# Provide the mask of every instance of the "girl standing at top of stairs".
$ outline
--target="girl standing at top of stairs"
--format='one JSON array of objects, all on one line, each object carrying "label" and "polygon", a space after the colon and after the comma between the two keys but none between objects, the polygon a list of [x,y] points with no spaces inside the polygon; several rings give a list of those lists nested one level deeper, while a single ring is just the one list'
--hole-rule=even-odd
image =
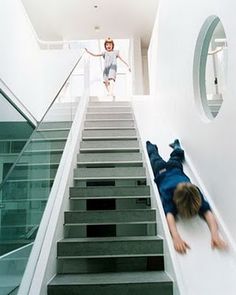
[{"label": "girl standing at top of stairs", "polygon": [[91,52],[86,48],[85,47],[86,52],[93,56],[98,57],[102,56],[104,59],[104,63],[103,78],[105,86],[107,90],[109,96],[114,96],[113,90],[115,81],[116,80],[117,66],[117,58],[119,58],[128,68],[130,72],[131,70],[127,62],[122,59],[120,55],[118,50],[114,50],[114,42],[111,38],[107,38],[104,43],[105,51],[101,53],[97,54],[95,54]]}]

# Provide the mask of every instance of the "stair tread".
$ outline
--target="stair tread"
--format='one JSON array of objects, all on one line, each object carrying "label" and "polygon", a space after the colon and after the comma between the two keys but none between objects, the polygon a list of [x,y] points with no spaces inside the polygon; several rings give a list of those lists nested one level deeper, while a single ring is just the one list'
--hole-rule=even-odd
[{"label": "stair tread", "polygon": [[134,236],[122,237],[118,236],[114,237],[99,237],[81,238],[68,238],[60,240],[59,242],[62,243],[81,242],[79,243],[88,242],[110,242],[129,241],[154,241],[152,240],[158,241],[162,241],[163,239],[157,235],[158,236]]},{"label": "stair tread", "polygon": [[149,209],[150,208],[146,209],[124,209],[106,210],[71,210],[65,211],[63,212],[70,213],[79,213],[92,214],[101,213],[99,214],[114,213],[116,214],[121,213],[129,213],[127,212],[134,213],[150,212],[154,212],[157,210],[153,209]]},{"label": "stair tread", "polygon": [[86,161],[86,163],[89,159],[89,162],[93,161],[97,161],[98,159],[102,159],[102,161],[142,161],[142,154],[138,152],[131,152],[127,153],[113,153],[115,154],[109,153],[96,153],[90,154],[92,153],[85,154],[87,153],[79,154],[77,155],[78,162]]},{"label": "stair tread", "polygon": [[65,224],[71,223],[70,224],[78,223],[82,224],[86,223],[90,224],[101,224],[105,223],[108,224],[112,223],[116,224],[121,223],[138,223],[142,222],[146,223],[150,221],[156,221],[155,214],[156,210],[152,209],[123,209],[119,210],[88,210],[90,211],[81,210],[65,211]]},{"label": "stair tread", "polygon": [[32,137],[31,142],[35,143],[38,142],[43,142],[47,141],[45,142],[52,141],[65,141],[67,140],[67,136],[65,137],[54,137],[56,138],[51,137],[33,138]]},{"label": "stair tread", "polygon": [[121,186],[123,187],[109,186],[101,187],[97,186],[91,187],[71,187],[70,190],[70,198],[76,198],[80,196],[83,197],[95,198],[97,197],[101,198],[112,197],[118,197],[127,196],[141,198],[145,196],[150,198],[150,187],[146,185],[138,187],[136,186]]},{"label": "stair tread", "polygon": [[68,226],[86,225],[102,225],[125,224],[154,224],[157,222],[155,221],[130,221],[116,222],[112,221],[110,222],[96,221],[98,222],[85,222],[81,223],[83,222],[77,223],[67,223],[63,225]]},{"label": "stair tread", "polygon": [[62,153],[64,149],[51,149],[37,150],[31,149],[33,150],[28,150],[24,151],[24,155],[26,154],[30,154],[30,155],[35,153],[39,154],[37,153],[50,153],[48,152],[53,153]]},{"label": "stair tread", "polygon": [[69,131],[70,129],[70,127],[64,127],[58,128],[54,127],[56,128],[41,128],[37,129],[37,132],[42,132],[47,131],[45,132],[58,131]]},{"label": "stair tread", "polygon": [[113,272],[106,273],[76,274],[72,274],[56,275],[50,283],[50,285],[95,285],[100,284],[98,285],[115,284],[127,284],[140,283],[138,284],[146,283],[150,283],[163,282],[170,283],[172,282],[170,278],[165,271],[149,271],[141,272],[135,271],[137,272],[121,272],[111,273]]},{"label": "stair tread", "polygon": [[99,168],[78,168],[74,170],[74,178],[75,180],[82,179],[115,179],[113,178],[120,179],[146,179],[145,167],[115,167],[101,168],[97,167]]},{"label": "stair tread", "polygon": [[120,199],[130,199],[128,198],[137,199],[135,198],[139,199],[146,198],[150,198],[150,195],[146,195],[142,196],[138,195],[123,195],[125,196],[120,195],[112,196],[114,195],[110,195],[106,196],[89,196],[85,197],[87,196],[70,197],[71,200],[89,199],[117,199],[115,198]]}]

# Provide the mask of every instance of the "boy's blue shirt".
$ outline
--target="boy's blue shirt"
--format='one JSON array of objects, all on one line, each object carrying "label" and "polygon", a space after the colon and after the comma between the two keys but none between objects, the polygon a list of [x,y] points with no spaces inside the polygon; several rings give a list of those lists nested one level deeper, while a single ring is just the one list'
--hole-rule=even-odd
[{"label": "boy's blue shirt", "polygon": [[[157,184],[161,199],[165,214],[170,213],[171,213],[175,216],[178,212],[176,207],[173,201],[173,197],[174,191],[177,185],[182,182],[191,182],[188,176],[184,173],[182,169],[178,168],[174,168],[170,167],[165,170],[154,179]],[[199,211],[199,215],[203,216],[203,215],[206,211],[210,210],[210,207],[208,203],[204,198],[203,195],[200,190],[199,190],[202,200],[202,204]]]}]

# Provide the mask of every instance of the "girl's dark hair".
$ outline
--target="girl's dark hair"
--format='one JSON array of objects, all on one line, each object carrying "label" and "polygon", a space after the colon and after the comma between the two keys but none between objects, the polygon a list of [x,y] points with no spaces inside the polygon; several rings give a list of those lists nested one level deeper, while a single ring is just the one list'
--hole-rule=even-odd
[{"label": "girl's dark hair", "polygon": [[106,45],[107,43],[111,43],[112,45],[112,49],[114,49],[114,41],[109,37],[105,40],[104,45],[104,46],[106,50]]},{"label": "girl's dark hair", "polygon": [[176,188],[174,192],[174,195],[173,200],[177,208],[177,210],[180,215],[181,216],[185,218],[190,218],[195,215],[198,214],[202,202],[200,193],[197,187],[191,183],[180,183]]}]

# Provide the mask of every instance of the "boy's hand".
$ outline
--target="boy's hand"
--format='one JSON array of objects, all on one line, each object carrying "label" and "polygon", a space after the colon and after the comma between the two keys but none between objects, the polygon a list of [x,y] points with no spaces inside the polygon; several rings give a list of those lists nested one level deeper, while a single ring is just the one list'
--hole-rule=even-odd
[{"label": "boy's hand", "polygon": [[189,250],[190,248],[190,247],[185,241],[180,238],[182,237],[176,237],[174,238],[173,239],[174,247],[177,252],[181,254],[186,254],[188,248]]},{"label": "boy's hand", "polygon": [[218,249],[222,249],[222,250],[227,248],[227,244],[224,240],[223,241],[220,237],[218,233],[216,233],[212,235],[211,240],[211,245],[212,249],[216,248]]}]

